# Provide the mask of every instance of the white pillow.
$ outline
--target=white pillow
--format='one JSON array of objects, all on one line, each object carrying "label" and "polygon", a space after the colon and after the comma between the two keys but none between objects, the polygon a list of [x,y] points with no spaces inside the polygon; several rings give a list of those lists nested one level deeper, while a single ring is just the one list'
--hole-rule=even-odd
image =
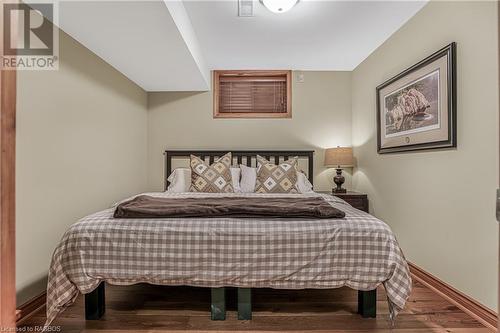
[{"label": "white pillow", "polygon": [[313,186],[303,172],[297,171],[297,180],[296,187],[299,193],[309,193],[313,192]]},{"label": "white pillow", "polygon": [[240,191],[243,193],[250,193],[255,192],[256,181],[257,177],[257,169],[252,167],[249,167],[244,165],[240,165],[241,173],[241,177],[239,185],[240,187]]},{"label": "white pillow", "polygon": [[[241,173],[241,177],[239,185],[240,185],[240,189],[242,193],[248,193],[255,192],[256,181],[257,177],[257,168],[252,167],[248,167],[244,165],[240,165]],[[299,193],[308,193],[312,192],[313,186],[308,179],[304,173],[297,171],[297,179],[296,188]]]},{"label": "white pillow", "polygon": [[240,178],[241,176],[241,169],[237,167],[231,167],[230,169],[232,180],[233,189],[235,193],[237,193],[241,192]]},{"label": "white pillow", "polygon": [[167,179],[170,183],[167,189],[168,192],[180,193],[183,192],[188,192],[191,184],[191,170],[187,168],[177,168],[173,170],[173,171]]},{"label": "white pillow", "polygon": [[[183,192],[188,192],[191,184],[191,168],[175,168],[167,179],[170,183],[167,189],[168,192],[180,193]],[[238,168],[230,167],[231,174],[234,192],[240,192],[240,176],[241,170]]]}]

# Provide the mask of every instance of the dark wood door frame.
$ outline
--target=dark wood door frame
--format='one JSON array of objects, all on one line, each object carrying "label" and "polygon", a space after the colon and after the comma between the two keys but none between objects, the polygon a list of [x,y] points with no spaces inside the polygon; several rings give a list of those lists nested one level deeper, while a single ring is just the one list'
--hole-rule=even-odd
[{"label": "dark wood door frame", "polygon": [[[16,130],[15,126],[16,110],[16,70],[0,70],[0,330],[10,332],[15,326],[16,299],[15,278],[15,138]],[[17,27],[17,17],[11,17],[13,30]],[[3,36],[0,36],[0,46],[1,54],[3,54]],[[11,35],[15,36],[17,35],[14,31]]]}]

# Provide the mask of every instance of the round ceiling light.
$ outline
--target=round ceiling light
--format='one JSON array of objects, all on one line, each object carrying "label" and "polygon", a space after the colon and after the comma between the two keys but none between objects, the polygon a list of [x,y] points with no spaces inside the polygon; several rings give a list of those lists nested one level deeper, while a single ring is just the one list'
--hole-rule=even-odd
[{"label": "round ceiling light", "polygon": [[288,11],[294,7],[298,2],[300,0],[261,0],[261,1],[266,8],[272,12],[277,13],[283,13]]}]

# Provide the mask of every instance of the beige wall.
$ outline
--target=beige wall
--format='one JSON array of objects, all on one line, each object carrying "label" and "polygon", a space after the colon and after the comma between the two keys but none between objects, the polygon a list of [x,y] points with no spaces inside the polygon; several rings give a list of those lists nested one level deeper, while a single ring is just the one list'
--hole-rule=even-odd
[{"label": "beige wall", "polygon": [[[353,141],[359,167],[354,176],[353,185],[358,190],[368,192],[374,214],[388,223],[396,234],[407,259],[435,275],[470,296],[493,309],[497,310],[498,226],[495,220],[495,192],[498,182],[498,77],[497,15],[496,2],[434,2],[429,4],[354,70],[352,80]],[[376,86],[444,46],[453,41],[457,41],[458,77],[458,149],[452,150],[378,155],[376,151]]]},{"label": "beige wall", "polygon": [[[292,97],[292,119],[213,119],[212,92],[197,93],[183,92],[149,93],[149,123],[148,127],[149,143],[149,186],[151,190],[161,190],[163,182],[163,152],[166,148],[247,149],[315,149],[315,187],[319,190],[330,190],[334,184],[332,180],[334,169],[325,170],[323,166],[323,149],[340,145],[351,145],[351,72],[302,72],[304,76],[304,83],[296,82],[296,72],[293,76]],[[350,177],[347,173],[346,185],[350,188]]]},{"label": "beige wall", "polygon": [[18,77],[17,151],[16,239],[18,304],[46,289],[45,280],[52,253],[67,227],[85,215],[104,208],[124,197],[146,189],[147,135],[147,94],[141,89],[99,58],[62,32],[60,38],[60,67],[58,71],[20,71]]}]

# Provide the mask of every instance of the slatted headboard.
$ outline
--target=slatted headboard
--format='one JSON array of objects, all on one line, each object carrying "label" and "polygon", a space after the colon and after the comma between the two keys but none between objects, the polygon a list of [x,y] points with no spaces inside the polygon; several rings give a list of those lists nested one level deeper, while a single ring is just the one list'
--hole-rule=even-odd
[{"label": "slatted headboard", "polygon": [[172,160],[175,158],[188,158],[191,154],[199,157],[204,160],[208,157],[210,165],[217,158],[229,152],[232,152],[233,164],[243,164],[244,159],[247,166],[251,166],[257,155],[264,157],[278,165],[281,159],[286,160],[291,157],[307,158],[307,175],[309,180],[313,185],[313,172],[314,162],[313,160],[314,150],[299,150],[295,151],[283,150],[279,151],[259,150],[166,150],[164,154],[165,156],[165,173],[164,178],[165,190],[169,184],[166,179],[172,171]]}]

